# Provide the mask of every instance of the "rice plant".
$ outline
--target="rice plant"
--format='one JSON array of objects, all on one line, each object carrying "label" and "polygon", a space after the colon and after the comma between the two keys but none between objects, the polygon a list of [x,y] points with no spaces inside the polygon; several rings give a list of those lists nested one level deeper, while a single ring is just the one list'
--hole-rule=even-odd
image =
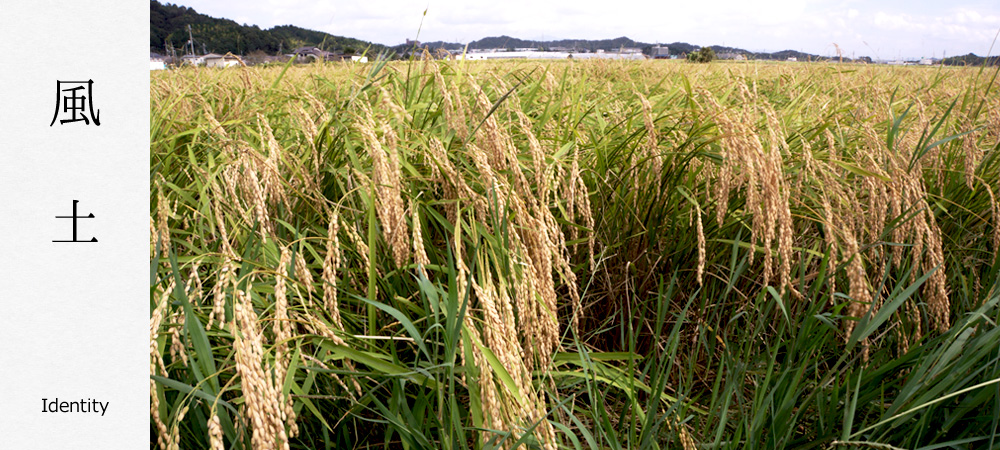
[{"label": "rice plant", "polygon": [[464,62],[425,60],[168,72],[151,77],[150,342],[151,448],[277,448],[612,449],[635,448],[986,448],[1000,446],[1000,273],[1000,95],[996,95],[996,69],[757,63],[694,65],[655,61]]}]

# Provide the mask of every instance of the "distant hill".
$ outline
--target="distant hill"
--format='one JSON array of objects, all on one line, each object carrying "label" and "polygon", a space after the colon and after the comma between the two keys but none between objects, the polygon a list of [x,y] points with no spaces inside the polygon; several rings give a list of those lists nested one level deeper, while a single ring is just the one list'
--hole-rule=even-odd
[{"label": "distant hill", "polygon": [[167,53],[172,46],[180,57],[184,52],[183,47],[189,40],[187,26],[190,24],[196,51],[200,54],[211,52],[223,54],[227,52],[244,55],[259,51],[271,54],[286,53],[295,48],[305,46],[315,46],[327,51],[340,52],[353,50],[360,53],[369,47],[374,52],[385,50],[385,46],[365,41],[302,28],[290,25],[278,26],[266,30],[255,26],[241,25],[229,19],[215,18],[199,13],[192,8],[171,4],[162,4],[155,0],[150,0],[150,52]]},{"label": "distant hill", "polygon": [[[656,45],[668,46],[670,55],[681,55],[700,49],[700,46],[682,42],[656,44],[636,41],[626,37],[599,40],[569,39],[547,41],[525,40],[504,35],[496,37],[488,37],[469,42],[468,46],[469,50],[480,49],[499,49],[530,48],[548,50],[556,48],[563,48],[578,51],[592,52],[599,50],[611,52],[624,48],[639,48],[647,55],[652,53],[652,48]],[[728,53],[745,55],[748,59],[767,60],[786,60],[790,57],[794,57],[801,61],[828,59],[822,56],[791,50],[786,50],[773,53],[753,52],[740,48],[712,45],[711,48],[718,54]],[[442,48],[449,50],[460,50],[464,48],[464,44],[439,41],[421,43],[421,48],[425,47],[431,50]],[[412,45],[401,44],[390,48],[398,54],[404,54],[412,50]]]},{"label": "distant hill", "polygon": [[[654,44],[635,41],[627,37],[620,37],[612,39],[595,40],[577,39],[566,39],[546,41],[528,40],[503,35],[496,37],[487,37],[468,43],[468,49],[483,49],[506,48],[510,49],[521,48],[529,48],[547,50],[555,48],[562,48],[580,52],[593,52],[597,50],[614,51],[624,48],[641,48],[648,55]],[[421,47],[432,49],[443,48],[449,50],[460,50],[464,48],[464,44],[439,41],[421,43]],[[670,47],[671,54],[679,54],[688,52],[699,47],[684,43],[675,43],[671,44],[662,44]],[[403,53],[411,49],[406,44],[391,47],[399,53]]]},{"label": "distant hill", "polygon": [[981,66],[979,65],[995,66],[1000,65],[1000,58],[996,57],[981,57],[971,53],[963,56],[958,56],[945,58],[942,62],[945,65],[972,66]]},{"label": "distant hill", "polygon": [[[268,29],[262,29],[255,25],[241,25],[232,20],[212,17],[199,13],[192,8],[150,0],[150,51],[160,53],[169,53],[170,48],[175,49],[178,56],[184,54],[183,46],[189,41],[187,26],[190,24],[197,54],[212,52],[223,54],[227,52],[243,55],[259,52],[270,54],[287,53],[298,47],[313,46],[332,52],[361,52],[368,48],[371,54],[390,49],[398,56],[407,56],[413,49],[412,43],[389,46],[289,25],[278,26]],[[613,52],[623,48],[639,48],[648,56],[656,44],[637,41],[627,37],[595,40],[579,39],[564,39],[547,41],[527,40],[503,35],[484,38],[468,43],[469,50],[503,48],[507,49],[528,48],[548,50],[559,49],[581,52],[593,52],[599,50]],[[794,57],[801,61],[828,59],[820,56],[791,50],[770,53],[752,52],[738,48],[713,45],[712,49],[718,54],[741,54],[749,59],[766,60],[783,60]],[[701,47],[681,41],[661,45],[668,47],[671,55],[681,55],[697,50]],[[420,47],[435,50],[442,48],[449,50],[462,50],[465,44],[436,41],[420,43]],[[960,64],[977,65],[983,63],[983,58],[971,55],[946,59],[944,64]]]}]

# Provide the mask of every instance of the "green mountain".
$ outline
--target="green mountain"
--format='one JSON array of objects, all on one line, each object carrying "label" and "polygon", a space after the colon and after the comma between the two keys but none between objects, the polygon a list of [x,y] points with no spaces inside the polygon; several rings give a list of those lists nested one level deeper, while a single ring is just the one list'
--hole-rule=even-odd
[{"label": "green mountain", "polygon": [[1000,58],[996,57],[981,57],[971,53],[963,56],[957,56],[945,58],[943,61],[943,65],[976,66],[984,65],[991,66],[995,66],[1000,65]]},{"label": "green mountain", "polygon": [[199,13],[192,8],[150,0],[150,51],[160,53],[169,53],[172,47],[178,56],[185,53],[184,47],[189,41],[188,28],[189,24],[195,51],[200,54],[211,52],[223,54],[230,52],[241,55],[261,51],[269,54],[286,53],[298,47],[313,46],[332,52],[354,51],[361,52],[368,48],[371,53],[386,49],[383,45],[346,37],[339,36],[289,25],[277,26],[270,29],[262,29],[255,25],[241,25],[232,20],[212,17]]},{"label": "green mountain", "polygon": [[[468,43],[469,49],[517,48],[529,48],[549,50],[555,48],[564,48],[576,51],[583,51],[592,52],[598,50],[603,50],[611,52],[624,48],[641,48],[645,53],[649,53],[654,44],[635,41],[627,37],[620,37],[612,39],[591,40],[581,39],[565,39],[548,41],[526,40],[504,35],[496,37],[487,37]],[[430,49],[444,48],[450,50],[459,50],[464,48],[463,44],[438,41],[420,44]],[[689,44],[676,42],[672,44],[663,44],[670,47],[671,54],[678,54],[698,48]],[[398,53],[407,50],[405,45],[393,47]]]},{"label": "green mountain", "polygon": [[[569,39],[547,41],[525,40],[504,35],[496,37],[488,37],[469,42],[468,49],[529,48],[549,50],[559,48],[575,51],[593,52],[597,50],[613,52],[622,48],[640,48],[644,54],[652,54],[652,49],[655,44],[636,41],[626,37],[599,40]],[[738,48],[713,45],[711,48],[718,54],[727,53],[740,54],[750,59],[765,60],[785,60],[789,57],[797,57],[800,61],[825,59],[817,55],[788,50],[772,53],[753,52]],[[699,50],[700,46],[695,45],[684,42],[675,42],[667,44],[659,44],[669,48],[669,54],[674,55],[680,55]],[[425,47],[432,50],[442,48],[449,50],[460,50],[464,48],[464,44],[437,41],[421,43],[421,47]],[[391,47],[398,54],[403,54],[412,49],[412,45],[401,45]]]}]

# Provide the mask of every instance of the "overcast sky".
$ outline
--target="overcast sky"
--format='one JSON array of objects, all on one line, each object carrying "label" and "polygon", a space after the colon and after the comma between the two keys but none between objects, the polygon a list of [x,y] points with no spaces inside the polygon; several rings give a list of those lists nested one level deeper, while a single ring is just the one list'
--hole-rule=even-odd
[{"label": "overcast sky", "polygon": [[891,0],[871,1],[849,0],[771,0],[767,1],[729,0],[662,1],[647,7],[634,2],[598,1],[589,0],[559,1],[520,0],[494,1],[425,0],[427,3],[377,0],[342,2],[323,0],[180,0],[176,3],[194,8],[201,13],[267,28],[288,24],[393,46],[418,36],[423,41],[469,42],[483,37],[504,35],[533,40],[575,39],[601,39],[625,36],[638,41],[654,43],[686,42],[697,45],[725,45],[755,51],[797,50],[820,55],[836,55],[835,42],[846,56],[868,56],[885,59],[952,56],[970,53],[986,55],[1000,27],[1000,0]]}]

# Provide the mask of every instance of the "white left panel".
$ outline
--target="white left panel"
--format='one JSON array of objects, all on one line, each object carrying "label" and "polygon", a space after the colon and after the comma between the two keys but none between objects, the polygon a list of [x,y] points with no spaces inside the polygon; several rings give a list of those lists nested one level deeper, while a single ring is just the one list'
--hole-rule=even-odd
[{"label": "white left panel", "polygon": [[[149,227],[148,222],[149,162],[148,7],[143,1],[0,1],[0,146],[0,359],[0,449],[134,449],[148,446],[148,407]],[[72,239],[75,221],[77,242],[52,242]],[[59,122],[83,117],[88,121]]]}]

